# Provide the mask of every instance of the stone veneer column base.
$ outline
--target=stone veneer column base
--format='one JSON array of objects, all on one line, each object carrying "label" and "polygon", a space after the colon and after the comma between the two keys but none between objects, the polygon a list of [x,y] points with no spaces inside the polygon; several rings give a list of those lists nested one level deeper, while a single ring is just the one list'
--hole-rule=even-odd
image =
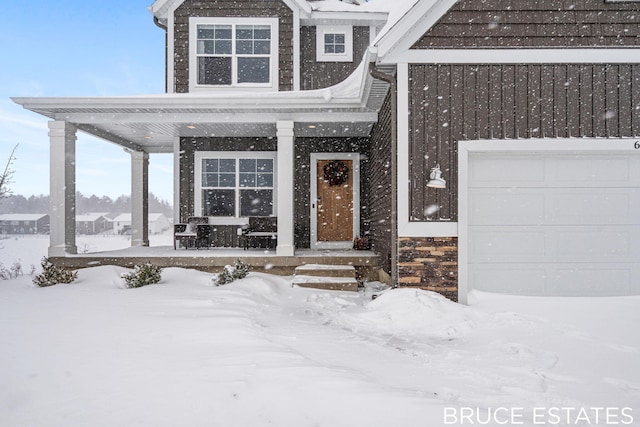
[{"label": "stone veneer column base", "polygon": [[457,260],[458,246],[458,237],[423,237],[417,238],[405,237],[399,239],[399,254],[398,263],[399,269],[398,273],[399,277],[398,283],[400,287],[414,287],[439,293],[457,303],[458,295],[458,264]]}]

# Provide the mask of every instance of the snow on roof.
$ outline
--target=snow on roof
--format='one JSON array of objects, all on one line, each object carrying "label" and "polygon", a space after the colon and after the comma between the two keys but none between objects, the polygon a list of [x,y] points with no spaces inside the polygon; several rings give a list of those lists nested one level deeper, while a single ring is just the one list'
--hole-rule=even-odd
[{"label": "snow on roof", "polygon": [[[124,213],[117,216],[117,217],[112,220],[115,222],[130,222],[132,219],[131,213]],[[147,218],[151,221],[155,221],[164,216],[166,216],[162,213],[149,213]]]},{"label": "snow on roof", "polygon": [[76,215],[76,222],[91,222],[95,221],[101,217],[104,217],[105,214],[95,213],[87,213],[89,214]]},{"label": "snow on roof", "polygon": [[14,213],[9,214],[4,214],[0,215],[0,221],[35,221],[49,215],[47,214],[34,214]]},{"label": "snow on roof", "polygon": [[397,2],[400,2],[404,0],[376,0],[364,1],[360,4],[352,3],[340,0],[317,0],[309,3],[313,11],[340,12],[346,11],[361,12],[388,12],[396,7]]}]

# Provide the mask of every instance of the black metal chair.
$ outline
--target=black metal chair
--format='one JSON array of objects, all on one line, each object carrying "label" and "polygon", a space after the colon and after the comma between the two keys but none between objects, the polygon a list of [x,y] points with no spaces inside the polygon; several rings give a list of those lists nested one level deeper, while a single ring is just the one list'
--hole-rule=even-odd
[{"label": "black metal chair", "polygon": [[210,229],[208,223],[208,217],[189,217],[187,223],[174,224],[174,249],[176,249],[182,241],[186,250],[191,247],[200,248],[209,246]]},{"label": "black metal chair", "polygon": [[242,234],[244,242],[244,250],[246,250],[250,247],[260,247],[260,243],[265,242],[267,247],[275,247],[277,243],[277,217],[250,217],[248,226],[244,228]]}]

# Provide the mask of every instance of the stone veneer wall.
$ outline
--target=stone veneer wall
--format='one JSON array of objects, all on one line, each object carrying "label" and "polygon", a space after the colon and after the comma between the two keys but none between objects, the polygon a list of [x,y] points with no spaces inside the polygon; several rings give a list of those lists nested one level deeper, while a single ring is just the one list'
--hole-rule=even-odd
[{"label": "stone veneer wall", "polygon": [[402,287],[414,287],[439,293],[454,301],[458,300],[458,263],[457,259],[458,247],[457,237],[428,237],[418,238],[407,237],[399,239],[399,277],[398,284]]}]

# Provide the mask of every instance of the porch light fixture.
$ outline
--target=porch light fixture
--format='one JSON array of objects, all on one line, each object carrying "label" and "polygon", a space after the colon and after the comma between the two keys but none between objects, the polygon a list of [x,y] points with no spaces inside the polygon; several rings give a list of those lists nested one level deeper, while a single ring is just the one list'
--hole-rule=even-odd
[{"label": "porch light fixture", "polygon": [[442,173],[440,169],[439,164],[431,169],[430,176],[430,180],[426,183],[427,187],[436,188],[446,188],[446,181],[442,177]]}]

